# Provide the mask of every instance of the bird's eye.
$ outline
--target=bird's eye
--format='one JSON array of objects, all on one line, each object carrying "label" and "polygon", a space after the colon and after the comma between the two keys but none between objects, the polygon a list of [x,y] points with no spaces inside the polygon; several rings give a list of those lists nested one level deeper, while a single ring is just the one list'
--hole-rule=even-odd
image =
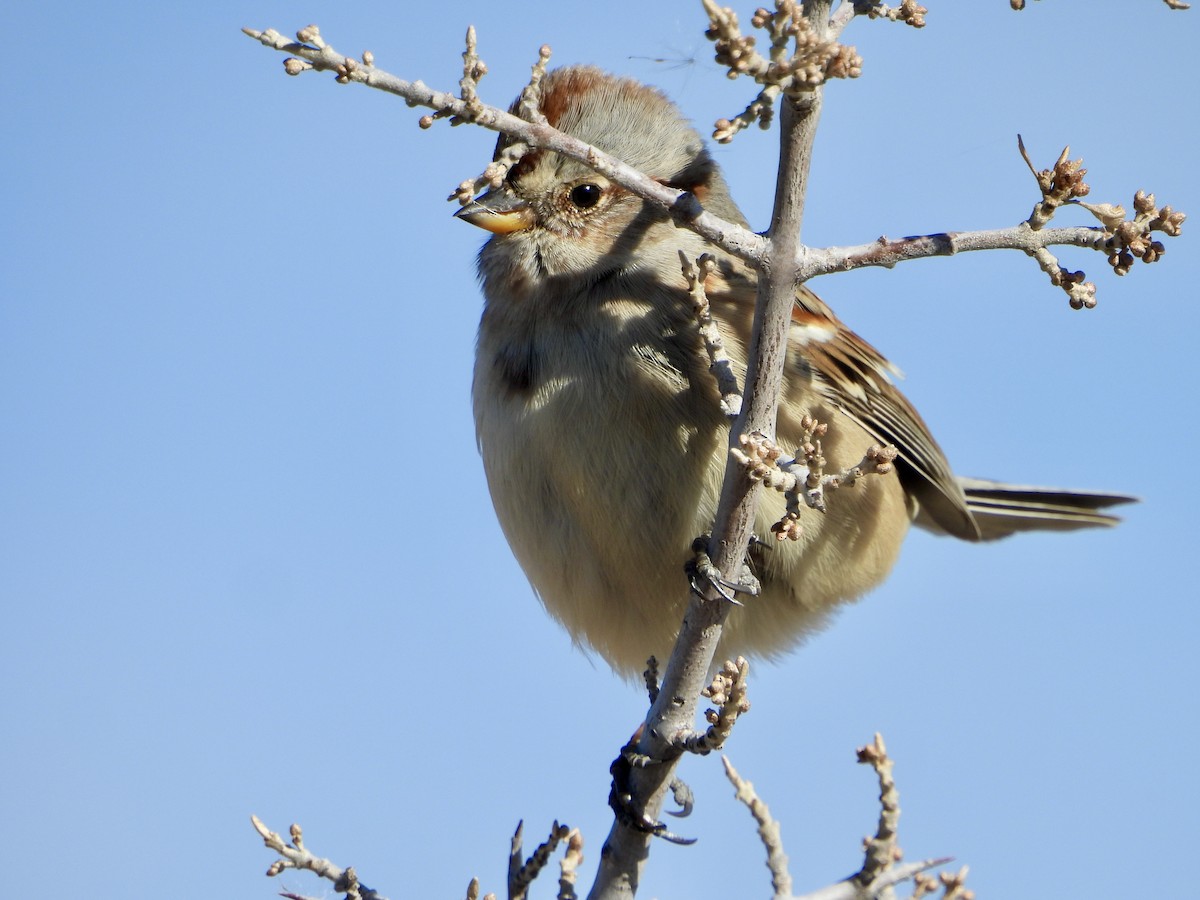
[{"label": "bird's eye", "polygon": [[602,192],[600,187],[593,183],[584,183],[574,186],[569,193],[569,199],[575,206],[581,209],[589,209],[595,206],[599,202]]}]

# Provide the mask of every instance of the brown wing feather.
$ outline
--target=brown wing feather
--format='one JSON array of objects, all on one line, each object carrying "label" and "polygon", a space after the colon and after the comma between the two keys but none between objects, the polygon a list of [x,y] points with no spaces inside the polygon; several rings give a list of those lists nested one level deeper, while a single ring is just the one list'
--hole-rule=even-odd
[{"label": "brown wing feather", "polygon": [[806,331],[823,337],[805,341],[803,352],[813,369],[815,385],[825,398],[876,438],[898,448],[898,471],[908,492],[918,501],[923,515],[954,536],[977,541],[981,535],[966,498],[945,457],[923,420],[890,380],[900,373],[878,351],[844,325],[823,301],[806,288],[799,289],[792,319]]}]

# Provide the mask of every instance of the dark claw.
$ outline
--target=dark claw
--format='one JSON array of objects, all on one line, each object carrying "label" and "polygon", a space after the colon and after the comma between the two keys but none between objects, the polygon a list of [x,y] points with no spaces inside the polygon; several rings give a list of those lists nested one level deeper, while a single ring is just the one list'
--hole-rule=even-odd
[{"label": "dark claw", "polygon": [[674,778],[670,786],[674,801],[680,809],[674,810],[667,810],[667,814],[680,818],[688,817],[694,809],[694,795],[690,787],[679,778]]},{"label": "dark claw", "polygon": [[676,834],[666,829],[663,823],[656,823],[656,828],[651,832],[654,836],[671,843],[683,846],[687,846],[697,843],[697,838],[686,838]]},{"label": "dark claw", "polygon": [[707,536],[699,536],[693,543],[692,548],[695,555],[685,566],[692,592],[701,595],[706,587],[712,586],[722,598],[733,605],[744,606],[734,595],[740,593],[756,596],[760,591],[760,583],[750,572],[747,566],[743,570],[743,581],[736,582],[726,579],[713,563],[707,553]]},{"label": "dark claw", "polygon": [[[630,784],[630,775],[634,766],[642,767],[653,762],[634,752],[636,736],[621,751],[609,768],[613,779],[609,797],[609,804],[619,822],[640,832],[649,834],[675,844],[688,845],[695,843],[696,838],[684,838],[670,831],[665,824],[648,817],[644,811],[635,807]],[[680,799],[679,785],[687,791],[686,786],[676,780],[672,782],[672,788],[684,814],[691,811],[690,790],[685,799]]]}]

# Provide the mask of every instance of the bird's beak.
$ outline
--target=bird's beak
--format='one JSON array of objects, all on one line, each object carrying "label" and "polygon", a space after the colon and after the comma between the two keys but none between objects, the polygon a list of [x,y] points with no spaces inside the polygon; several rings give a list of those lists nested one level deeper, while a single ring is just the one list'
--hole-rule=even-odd
[{"label": "bird's beak", "polygon": [[490,190],[469,203],[456,213],[454,216],[495,234],[508,234],[529,229],[534,223],[534,212],[527,202],[521,199],[509,190]]}]

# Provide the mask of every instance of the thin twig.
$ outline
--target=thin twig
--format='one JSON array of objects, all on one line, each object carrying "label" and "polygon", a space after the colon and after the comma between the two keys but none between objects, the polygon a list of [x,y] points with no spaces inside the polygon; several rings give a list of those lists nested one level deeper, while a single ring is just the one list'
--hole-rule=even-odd
[{"label": "thin twig", "polygon": [[788,858],[783,848],[779,824],[771,815],[766,803],[755,792],[753,784],[741,777],[726,756],[722,758],[727,778],[735,788],[736,798],[749,809],[758,826],[758,833],[767,853],[767,866],[771,874],[772,884],[775,898],[789,898],[791,894],[792,880],[788,868]]},{"label": "thin twig", "polygon": [[597,148],[541,122],[528,122],[499,108],[484,104],[471,104],[449,93],[433,90],[420,81],[408,82],[374,66],[364,66],[338,52],[322,41],[321,47],[291,41],[273,29],[262,31],[244,28],[243,32],[266,46],[302,59],[314,70],[339,72],[338,77],[399,96],[411,106],[420,106],[432,109],[441,116],[456,117],[493,131],[501,132],[536,148],[550,150],[580,161],[611,180],[641,197],[671,210],[677,221],[731,253],[752,262],[762,254],[763,238],[747,229],[706,212],[691,193],[666,186]]}]

